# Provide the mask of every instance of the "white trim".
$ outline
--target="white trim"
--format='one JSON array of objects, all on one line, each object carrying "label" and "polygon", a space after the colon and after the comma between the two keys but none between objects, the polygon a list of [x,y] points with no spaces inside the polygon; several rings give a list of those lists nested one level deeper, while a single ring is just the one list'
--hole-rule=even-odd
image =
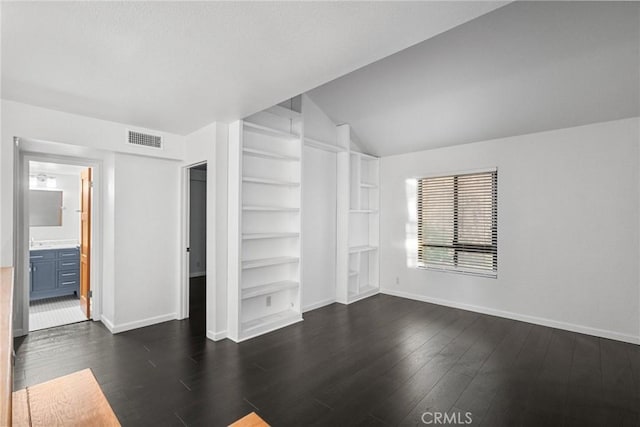
[{"label": "white trim", "polygon": [[[181,216],[180,220],[181,230],[181,248],[182,256],[180,257],[181,263],[180,286],[179,295],[178,320],[189,318],[189,278],[206,275],[206,271],[193,273],[190,272],[190,255],[187,249],[190,245],[190,196],[191,174],[191,168],[202,165],[208,165],[208,161],[206,160],[182,166],[181,181]],[[210,309],[207,304],[207,311]],[[210,173],[207,172],[207,178]],[[208,183],[206,180],[207,186],[208,189]]]},{"label": "white trim", "polygon": [[336,302],[336,298],[330,298],[328,299],[327,299],[316,302],[303,306],[302,311],[304,313],[332,304]]},{"label": "white trim", "polygon": [[412,179],[435,178],[444,177],[475,174],[495,172],[499,171],[497,167],[490,167],[488,168],[484,168],[467,170],[444,172],[439,172],[422,174],[409,177],[407,178]]},{"label": "white trim", "polygon": [[110,321],[106,321],[103,316],[103,322],[112,333],[115,334],[148,326],[173,320],[176,320],[176,313],[171,313],[167,314],[134,321],[121,324],[117,325],[113,325]]},{"label": "white trim", "polygon": [[109,320],[106,316],[103,315],[100,320],[109,331],[113,334],[114,332],[114,327],[113,322]]},{"label": "white trim", "polygon": [[476,312],[544,326],[610,339],[635,344],[640,344],[640,336],[635,336],[581,325],[517,313],[463,303],[420,295],[407,292],[388,289],[381,289],[380,293],[439,305],[450,307]]},{"label": "white trim", "polygon": [[180,248],[181,254],[180,259],[181,267],[179,295],[178,319],[184,319],[189,317],[189,279],[190,275],[189,266],[190,262],[187,250],[189,246],[189,226],[190,204],[189,196],[190,188],[190,168],[194,165],[188,165],[182,167],[181,180],[181,212],[180,225],[181,229],[180,244]]},{"label": "white trim", "polygon": [[189,278],[192,278],[206,276],[206,271],[200,271],[198,272],[190,272],[189,274]]},{"label": "white trim", "polygon": [[206,334],[207,338],[214,341],[219,341],[227,338],[227,331],[225,330],[219,332],[215,332],[208,330]]},{"label": "white trim", "polygon": [[381,289],[375,288],[357,295],[353,297],[349,297],[348,300],[347,304],[351,304],[378,294],[382,291],[379,290]]},{"label": "white trim", "polygon": [[366,160],[379,160],[379,157],[373,156],[375,155],[366,154],[366,153],[354,150],[350,150],[352,154],[356,154],[362,158],[363,158]]}]

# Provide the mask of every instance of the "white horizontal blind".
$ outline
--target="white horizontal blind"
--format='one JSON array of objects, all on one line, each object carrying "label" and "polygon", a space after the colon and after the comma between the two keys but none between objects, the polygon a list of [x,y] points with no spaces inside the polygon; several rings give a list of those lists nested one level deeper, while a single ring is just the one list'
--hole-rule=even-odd
[{"label": "white horizontal blind", "polygon": [[493,276],[497,275],[497,171],[456,175],[431,178],[418,179],[417,215],[418,221],[418,258],[420,266]]}]

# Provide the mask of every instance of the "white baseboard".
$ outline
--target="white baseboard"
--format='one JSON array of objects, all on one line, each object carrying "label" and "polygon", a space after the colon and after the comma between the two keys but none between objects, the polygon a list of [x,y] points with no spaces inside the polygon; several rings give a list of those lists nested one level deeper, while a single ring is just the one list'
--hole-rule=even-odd
[{"label": "white baseboard", "polygon": [[323,307],[332,304],[336,302],[335,298],[329,298],[331,299],[327,299],[309,304],[303,307],[302,311],[303,313]]},{"label": "white baseboard", "polygon": [[544,326],[610,339],[635,344],[640,344],[640,336],[636,336],[580,325],[533,316],[479,306],[415,294],[407,292],[389,289],[381,289],[379,293],[445,306],[511,319]]},{"label": "white baseboard", "polygon": [[206,271],[202,271],[200,272],[191,272],[189,275],[190,278],[192,278],[206,276]]},{"label": "white baseboard", "polygon": [[107,320],[103,315],[102,317],[102,321],[113,334],[124,332],[130,330],[148,326],[176,319],[176,313],[170,313],[164,315],[156,316],[131,322],[115,325],[111,321]]},{"label": "white baseboard", "polygon": [[227,338],[227,332],[226,330],[218,332],[213,332],[215,331],[208,330],[206,334],[207,338],[214,341],[219,341],[223,339]]},{"label": "white baseboard", "polygon": [[114,327],[113,322],[106,317],[107,316],[102,315],[100,320],[105,326],[112,334],[116,332],[114,332]]}]

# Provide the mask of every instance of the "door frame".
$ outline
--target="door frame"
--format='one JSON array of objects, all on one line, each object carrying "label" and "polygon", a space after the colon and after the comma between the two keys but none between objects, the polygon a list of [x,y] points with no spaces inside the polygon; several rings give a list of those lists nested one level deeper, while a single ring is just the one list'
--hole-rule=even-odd
[{"label": "door frame", "polygon": [[[190,188],[191,184],[190,179],[192,168],[203,165],[208,165],[208,161],[202,161],[183,166],[181,176],[182,180],[181,215],[181,275],[180,286],[179,319],[184,319],[189,318],[189,294],[190,272],[190,255],[187,250],[190,246]],[[205,317],[208,319],[210,307],[208,303],[206,305],[207,314]],[[210,270],[207,263],[207,275]],[[207,223],[207,229],[211,225]],[[210,173],[208,169],[207,176]],[[209,286],[206,291],[209,291]]]},{"label": "door frame", "polygon": [[91,251],[92,257],[90,261],[90,280],[92,293],[92,319],[96,321],[101,320],[102,308],[102,289],[100,279],[102,272],[102,221],[101,206],[102,184],[102,161],[97,159],[62,155],[22,150],[19,144],[16,148],[17,154],[16,170],[14,176],[15,211],[16,219],[14,226],[16,250],[15,254],[16,276],[16,294],[22,296],[22,303],[15,306],[16,318],[22,317],[22,329],[15,330],[15,337],[29,334],[29,228],[27,219],[29,215],[29,202],[26,196],[29,188],[29,162],[34,161],[56,163],[88,167],[92,168],[93,196],[91,202]]}]

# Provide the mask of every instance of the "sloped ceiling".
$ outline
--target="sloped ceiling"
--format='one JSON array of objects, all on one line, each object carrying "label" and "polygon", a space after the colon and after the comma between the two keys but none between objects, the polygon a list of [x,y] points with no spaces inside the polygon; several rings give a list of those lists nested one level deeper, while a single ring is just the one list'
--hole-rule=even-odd
[{"label": "sloped ceiling", "polygon": [[309,96],[337,123],[349,123],[368,149],[377,155],[389,155],[624,118],[640,116],[640,4],[605,2],[515,2],[310,91]]},{"label": "sloped ceiling", "polygon": [[493,10],[509,2],[2,2],[2,98],[38,106],[180,134],[187,134],[211,122],[235,120],[266,108]]}]

